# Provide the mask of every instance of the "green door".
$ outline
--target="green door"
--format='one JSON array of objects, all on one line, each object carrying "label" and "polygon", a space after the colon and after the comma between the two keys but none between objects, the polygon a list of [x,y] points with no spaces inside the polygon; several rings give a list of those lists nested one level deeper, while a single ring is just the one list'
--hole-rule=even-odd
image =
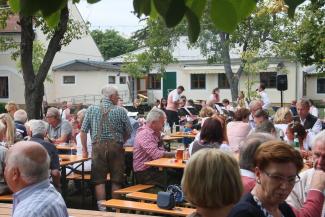
[{"label": "green door", "polygon": [[168,93],[173,90],[176,89],[176,72],[165,72],[163,78],[163,97],[166,98],[168,97]]}]

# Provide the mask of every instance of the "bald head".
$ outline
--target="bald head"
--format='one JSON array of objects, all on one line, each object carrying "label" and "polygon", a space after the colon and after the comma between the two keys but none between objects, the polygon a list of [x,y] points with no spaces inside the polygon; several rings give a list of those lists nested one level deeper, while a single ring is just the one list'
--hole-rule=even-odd
[{"label": "bald head", "polygon": [[[44,180],[49,177],[49,168],[50,160],[48,154],[46,150],[43,146],[38,143],[30,141],[22,141],[24,142],[19,142],[14,145],[11,149],[10,148],[6,157],[6,170],[10,170],[14,168],[19,171],[20,177],[27,185],[33,184]],[[6,179],[10,179],[10,177],[6,177]]]}]

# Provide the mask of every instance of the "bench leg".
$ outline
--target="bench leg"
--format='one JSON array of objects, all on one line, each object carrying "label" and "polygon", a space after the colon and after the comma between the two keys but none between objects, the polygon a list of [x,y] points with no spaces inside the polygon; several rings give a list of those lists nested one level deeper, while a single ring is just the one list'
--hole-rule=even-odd
[{"label": "bench leg", "polygon": [[116,213],[120,213],[120,209],[116,209]]}]

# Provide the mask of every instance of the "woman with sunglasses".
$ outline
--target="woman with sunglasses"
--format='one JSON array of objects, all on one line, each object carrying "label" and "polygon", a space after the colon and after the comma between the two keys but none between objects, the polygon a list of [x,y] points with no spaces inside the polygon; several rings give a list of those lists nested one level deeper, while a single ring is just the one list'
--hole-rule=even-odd
[{"label": "woman with sunglasses", "polygon": [[314,184],[315,190],[309,192],[310,196],[308,204],[305,204],[303,209],[299,210],[295,210],[288,205],[285,201],[296,183],[300,181],[299,173],[304,166],[301,154],[291,146],[283,142],[277,140],[273,140],[262,144],[257,150],[254,159],[255,168],[256,184],[252,191],[244,195],[239,203],[237,203],[230,213],[229,217],[282,217],[311,216],[316,217],[321,215],[322,206],[325,198],[321,192],[324,190],[323,179],[321,184],[318,183],[320,177],[314,180]]}]

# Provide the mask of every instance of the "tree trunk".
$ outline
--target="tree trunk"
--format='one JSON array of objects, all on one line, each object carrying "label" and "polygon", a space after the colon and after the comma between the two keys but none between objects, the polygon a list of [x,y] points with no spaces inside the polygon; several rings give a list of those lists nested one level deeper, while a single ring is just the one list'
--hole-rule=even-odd
[{"label": "tree trunk", "polygon": [[61,11],[60,20],[58,26],[55,31],[50,41],[42,63],[39,68],[38,73],[35,73],[33,66],[33,43],[35,36],[33,28],[33,17],[20,14],[20,23],[22,31],[21,32],[21,44],[20,42],[21,60],[22,72],[24,80],[25,88],[25,102],[27,114],[29,119],[41,119],[41,111],[44,92],[44,82],[54,58],[56,53],[61,49],[61,42],[67,29],[67,25],[69,18],[69,11],[66,5]]}]

